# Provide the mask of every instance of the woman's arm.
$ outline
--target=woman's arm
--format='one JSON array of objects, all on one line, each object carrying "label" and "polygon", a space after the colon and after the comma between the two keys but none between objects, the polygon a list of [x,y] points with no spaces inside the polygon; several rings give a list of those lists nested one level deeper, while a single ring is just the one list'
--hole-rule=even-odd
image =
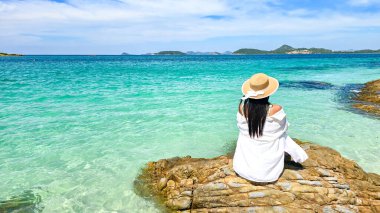
[{"label": "woman's arm", "polygon": [[273,104],[270,112],[269,116],[271,116],[275,114],[281,110],[282,108],[282,106],[275,104]]}]

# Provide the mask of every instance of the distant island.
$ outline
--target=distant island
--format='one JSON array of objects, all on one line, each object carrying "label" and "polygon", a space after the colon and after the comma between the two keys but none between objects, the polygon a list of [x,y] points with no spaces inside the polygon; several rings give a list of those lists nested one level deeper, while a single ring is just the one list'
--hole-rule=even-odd
[{"label": "distant island", "polygon": [[154,54],[157,55],[185,55],[187,54],[180,51],[161,51],[157,53]]},{"label": "distant island", "polygon": [[335,54],[343,54],[362,53],[380,53],[380,49],[376,50],[364,49],[366,50],[358,50],[340,51],[336,51],[328,49],[322,48],[295,48],[288,45],[282,45],[282,46],[276,49],[268,51],[264,50],[245,48],[234,51],[233,54],[243,55],[258,54]]},{"label": "distant island", "polygon": [[22,56],[22,54],[14,54],[4,53],[0,52],[0,56]]},{"label": "distant island", "polygon": [[154,54],[150,53],[146,54],[148,55],[229,55],[233,54],[232,52],[228,51],[222,53],[216,52],[202,52],[196,51],[198,52],[190,51],[185,52],[177,51],[159,51],[161,52],[153,53]]},{"label": "distant island", "polygon": [[[338,51],[322,48],[295,48],[291,46],[285,44],[280,47],[276,49],[272,50],[263,50],[251,48],[244,48],[237,50],[233,52],[227,51],[222,53],[218,52],[199,52],[189,51],[185,52],[177,51],[162,51],[155,53],[147,53],[142,55],[245,55],[268,54],[363,54],[380,53],[380,49],[376,50],[367,49],[361,50],[352,50]],[[122,53],[122,55],[129,55],[128,53]]]}]

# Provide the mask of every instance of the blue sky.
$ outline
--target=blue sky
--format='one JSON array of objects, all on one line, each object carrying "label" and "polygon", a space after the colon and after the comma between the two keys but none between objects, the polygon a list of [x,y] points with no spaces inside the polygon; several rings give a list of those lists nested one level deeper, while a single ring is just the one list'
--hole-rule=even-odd
[{"label": "blue sky", "polygon": [[295,47],[323,47],[337,50],[360,49],[371,48],[380,50],[380,0],[239,0],[132,0],[27,0],[23,1],[9,0],[0,1],[0,52],[7,52],[29,54],[120,54],[121,52],[136,53],[156,52],[162,50],[201,51],[232,51],[242,48],[274,49],[283,44],[288,44]]}]

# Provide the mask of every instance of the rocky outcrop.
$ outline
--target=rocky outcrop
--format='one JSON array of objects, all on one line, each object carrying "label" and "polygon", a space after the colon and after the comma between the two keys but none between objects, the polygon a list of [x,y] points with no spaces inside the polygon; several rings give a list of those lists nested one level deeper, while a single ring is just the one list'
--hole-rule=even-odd
[{"label": "rocky outcrop", "polygon": [[337,152],[332,149],[309,143],[303,143],[298,141],[308,154],[310,158],[301,165],[286,159],[286,165],[282,175],[276,183],[262,184],[254,183],[239,177],[232,169],[232,155],[226,155],[210,159],[185,157],[160,160],[156,162],[149,162],[135,181],[135,190],[140,195],[154,200],[163,211],[176,212],[289,212],[380,212],[380,175],[365,172],[354,162],[343,157]]},{"label": "rocky outcrop", "polygon": [[357,97],[355,99],[360,102],[353,104],[354,105],[352,106],[356,108],[375,115],[380,117],[380,79],[372,81],[368,82],[367,82],[360,92],[359,92]]}]

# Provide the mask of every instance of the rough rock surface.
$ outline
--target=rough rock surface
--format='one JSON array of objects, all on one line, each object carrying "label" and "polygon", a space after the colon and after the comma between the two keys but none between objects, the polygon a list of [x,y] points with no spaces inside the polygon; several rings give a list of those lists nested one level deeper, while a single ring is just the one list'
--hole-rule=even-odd
[{"label": "rough rock surface", "polygon": [[380,175],[372,173],[366,173],[353,161],[346,159],[333,149],[309,143],[303,143],[297,140],[310,156],[302,165],[294,163],[287,159],[285,169],[279,180],[274,183],[264,184],[253,183],[241,178],[232,170],[232,155],[226,155],[210,159],[185,157],[159,160],[158,162],[149,162],[135,181],[135,190],[140,195],[154,200],[163,211],[176,212],[289,212],[380,212]]},{"label": "rough rock surface", "polygon": [[380,117],[380,79],[372,81],[369,82],[368,81],[355,99],[360,102],[358,103],[353,104],[353,107],[375,115]]}]

